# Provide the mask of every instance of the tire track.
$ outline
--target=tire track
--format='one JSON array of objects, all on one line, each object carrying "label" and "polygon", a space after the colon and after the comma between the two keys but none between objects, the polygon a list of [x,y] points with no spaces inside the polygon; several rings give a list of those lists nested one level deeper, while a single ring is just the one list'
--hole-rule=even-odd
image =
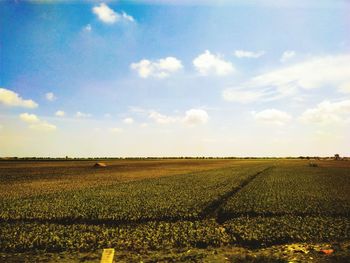
[{"label": "tire track", "polygon": [[225,194],[218,199],[214,201],[205,208],[202,213],[201,217],[202,219],[215,218],[218,223],[221,223],[222,220],[221,215],[222,206],[228,201],[228,199],[232,197],[240,191],[246,186],[253,181],[258,176],[274,168],[274,166],[270,166],[254,174],[242,182],[239,186],[234,188],[230,191]]}]

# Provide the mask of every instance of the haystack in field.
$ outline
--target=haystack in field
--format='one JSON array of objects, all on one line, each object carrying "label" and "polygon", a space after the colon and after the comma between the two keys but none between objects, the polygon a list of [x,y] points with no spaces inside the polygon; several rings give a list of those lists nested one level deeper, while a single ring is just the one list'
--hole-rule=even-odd
[{"label": "haystack in field", "polygon": [[107,167],[107,164],[100,162],[96,163],[95,163],[93,167],[97,168],[106,167]]}]

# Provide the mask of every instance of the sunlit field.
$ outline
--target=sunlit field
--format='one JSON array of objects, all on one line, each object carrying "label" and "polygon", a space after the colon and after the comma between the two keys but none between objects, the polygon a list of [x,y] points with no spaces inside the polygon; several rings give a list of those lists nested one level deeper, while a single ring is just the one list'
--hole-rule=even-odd
[{"label": "sunlit field", "polygon": [[257,263],[268,262],[309,263],[350,262],[350,49],[349,26],[350,0],[109,0],[0,0],[0,263],[37,262],[93,262],[97,263],[130,262],[210,262]]},{"label": "sunlit field", "polygon": [[[29,258],[41,261],[76,261],[99,262],[103,248],[115,248],[115,262],[200,261],[267,262],[283,262],[296,258],[301,261],[316,259],[318,263],[324,260],[349,260],[350,228],[350,162],[330,160],[244,159],[157,159],[151,160],[105,160],[106,167],[94,167],[95,161],[0,161],[0,237],[1,260],[8,262]],[[321,251],[332,251],[329,256]]]}]

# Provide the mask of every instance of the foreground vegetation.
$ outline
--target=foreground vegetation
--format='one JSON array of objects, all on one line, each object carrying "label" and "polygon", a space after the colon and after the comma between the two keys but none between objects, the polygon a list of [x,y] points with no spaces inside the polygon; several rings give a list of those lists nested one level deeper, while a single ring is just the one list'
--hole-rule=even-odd
[{"label": "foreground vegetation", "polygon": [[[113,183],[64,188],[60,191],[45,191],[45,183],[41,194],[35,191],[31,194],[21,192],[1,197],[0,202],[0,251],[8,253],[35,251],[58,252],[89,252],[112,246],[120,251],[144,254],[150,251],[164,251],[202,249],[242,246],[256,249],[281,244],[300,242],[309,243],[325,242],[329,243],[350,241],[350,166],[347,161],[317,161],[318,166],[312,167],[306,160],[234,160],[221,163],[219,167],[203,171],[197,170],[188,173],[160,177],[138,178],[131,180],[117,180]],[[20,177],[17,181],[41,180],[33,166],[32,170],[35,180],[29,172],[26,178]],[[16,175],[11,176],[1,175],[1,183],[5,184],[15,180]],[[50,180],[50,175],[44,174],[42,180]],[[66,179],[62,173],[58,178]],[[95,176],[102,174],[99,169]],[[12,169],[7,166],[7,174]]]},{"label": "foreground vegetation", "polygon": [[105,225],[73,224],[68,225],[48,223],[0,223],[2,241],[0,247],[2,251],[22,252],[38,249],[52,252],[59,251],[82,251],[87,252],[108,247],[113,247],[118,249],[143,253],[150,250],[170,250],[174,248],[182,248],[186,249],[216,247],[231,245],[240,245],[253,248],[263,247],[278,244],[284,244],[292,242],[318,242],[343,241],[350,240],[350,218],[308,217],[304,218],[291,216],[277,218],[265,218],[261,217],[251,218],[244,217],[228,221],[223,224],[219,224],[214,220],[163,222],[154,221],[146,223],[115,226]]}]

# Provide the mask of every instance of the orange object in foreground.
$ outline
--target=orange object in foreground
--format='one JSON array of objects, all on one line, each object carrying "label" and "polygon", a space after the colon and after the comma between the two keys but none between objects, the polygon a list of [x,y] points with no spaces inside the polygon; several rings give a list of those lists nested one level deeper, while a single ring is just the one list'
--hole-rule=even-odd
[{"label": "orange object in foreground", "polygon": [[333,253],[335,251],[332,249],[323,249],[319,251],[321,251],[321,252],[328,255]]}]

